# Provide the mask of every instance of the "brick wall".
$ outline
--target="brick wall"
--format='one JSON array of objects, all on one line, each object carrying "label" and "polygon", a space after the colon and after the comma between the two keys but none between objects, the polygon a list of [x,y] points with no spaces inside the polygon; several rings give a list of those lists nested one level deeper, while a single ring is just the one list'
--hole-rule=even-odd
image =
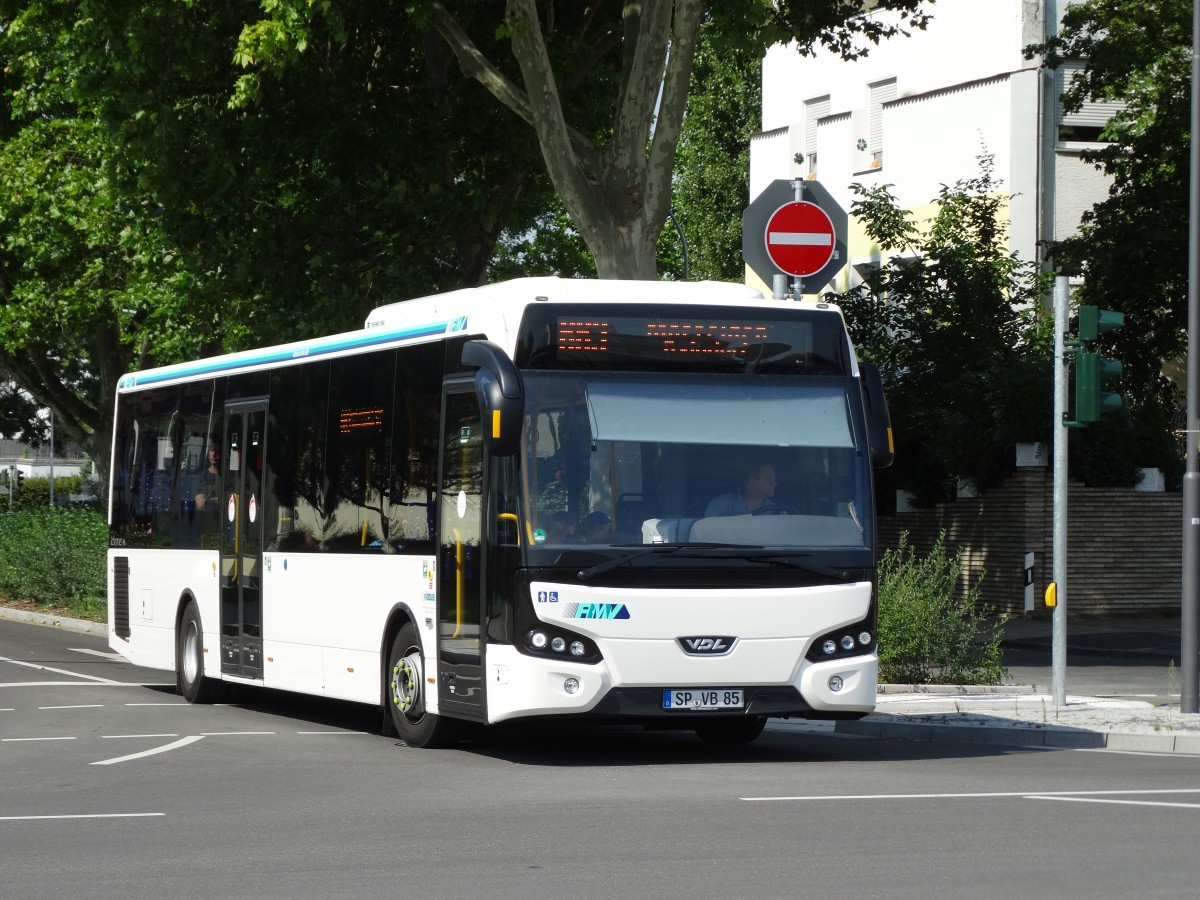
[{"label": "brick wall", "polygon": [[[1181,600],[1181,495],[1177,493],[1144,493],[1126,489],[1090,488],[1071,482],[1068,500],[1068,608],[1071,615],[1178,612]],[[945,529],[947,549],[963,548],[964,587],[978,583],[982,600],[1000,611],[1018,615],[1024,611],[1024,554],[1035,552],[1034,591],[1035,609],[1044,609],[1042,595],[1052,575],[1053,483],[1049,469],[1021,468],[1002,485],[983,496],[881,518],[878,527],[881,551],[898,546],[901,532],[909,533],[909,543],[919,552],[927,552],[939,532]]]}]

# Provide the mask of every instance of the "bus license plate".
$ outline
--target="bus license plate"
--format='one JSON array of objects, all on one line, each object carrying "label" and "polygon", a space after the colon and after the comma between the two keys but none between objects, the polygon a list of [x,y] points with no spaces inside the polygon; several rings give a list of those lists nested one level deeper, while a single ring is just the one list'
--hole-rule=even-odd
[{"label": "bus license plate", "polygon": [[663,710],[706,710],[737,709],[744,708],[743,691],[738,689],[691,688],[693,689],[664,689],[663,694]]}]

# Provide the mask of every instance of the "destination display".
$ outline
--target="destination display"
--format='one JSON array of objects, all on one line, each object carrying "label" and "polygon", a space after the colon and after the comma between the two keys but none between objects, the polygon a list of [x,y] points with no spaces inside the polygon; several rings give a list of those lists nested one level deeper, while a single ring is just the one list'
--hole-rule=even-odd
[{"label": "destination display", "polygon": [[[638,352],[698,356],[720,354],[747,354],[753,347],[771,343],[773,329],[771,324],[760,322],[669,319],[661,320],[627,317],[605,319],[564,317],[558,320],[558,337],[557,350],[560,355],[574,353],[604,353],[614,349],[624,352],[636,347]],[[789,323],[789,338],[794,336],[795,323]]]},{"label": "destination display", "polygon": [[549,305],[528,309],[523,319],[514,358],[519,368],[630,371],[750,372],[761,374],[804,374],[818,366],[830,374],[845,374],[849,369],[843,322],[836,308],[811,306],[768,310],[742,310],[728,306],[713,306],[710,310],[694,307],[682,316],[649,304],[641,308],[631,304],[560,307]]}]

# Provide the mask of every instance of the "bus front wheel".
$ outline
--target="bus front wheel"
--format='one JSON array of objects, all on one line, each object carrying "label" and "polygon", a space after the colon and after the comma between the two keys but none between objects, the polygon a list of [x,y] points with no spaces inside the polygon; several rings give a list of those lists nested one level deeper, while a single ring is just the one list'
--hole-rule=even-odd
[{"label": "bus front wheel", "polygon": [[177,636],[176,662],[177,690],[189,703],[214,703],[221,697],[223,684],[204,675],[204,663],[203,632],[197,607],[194,601],[189,602],[180,621]]},{"label": "bus front wheel", "polygon": [[423,748],[443,746],[451,741],[453,729],[451,722],[426,710],[426,700],[428,685],[425,675],[424,659],[416,627],[411,623],[406,623],[393,640],[389,657],[387,701],[392,721],[399,736],[409,746]]}]

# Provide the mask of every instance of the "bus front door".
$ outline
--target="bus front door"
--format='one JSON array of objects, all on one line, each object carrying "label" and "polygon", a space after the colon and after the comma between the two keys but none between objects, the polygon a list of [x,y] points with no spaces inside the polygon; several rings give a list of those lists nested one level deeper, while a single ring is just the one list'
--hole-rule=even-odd
[{"label": "bus front door", "polygon": [[221,665],[223,673],[253,679],[263,678],[262,645],[262,604],[261,585],[264,506],[262,490],[266,443],[267,405],[265,401],[229,405],[225,410],[223,496],[224,506],[221,510]]},{"label": "bus front door", "polygon": [[473,382],[446,385],[443,402],[438,528],[438,695],[440,709],[452,715],[482,721],[484,714],[481,630],[482,590],[482,522],[484,494],[482,422]]}]

